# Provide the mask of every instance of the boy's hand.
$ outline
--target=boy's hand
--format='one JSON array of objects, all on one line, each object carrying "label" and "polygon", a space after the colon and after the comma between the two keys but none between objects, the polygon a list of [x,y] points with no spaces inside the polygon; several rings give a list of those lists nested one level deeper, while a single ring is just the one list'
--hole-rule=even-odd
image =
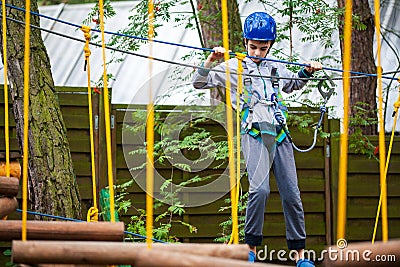
[{"label": "boy's hand", "polygon": [[305,70],[310,73],[314,73],[312,72],[320,70],[322,69],[322,64],[319,62],[315,61],[312,61],[308,62],[303,63],[308,65],[310,66],[305,67]]},{"label": "boy's hand", "polygon": [[213,62],[218,61],[224,58],[224,54],[226,51],[224,47],[215,47],[213,48],[214,52],[211,53],[208,57],[205,63],[204,62],[204,67],[209,68]]}]

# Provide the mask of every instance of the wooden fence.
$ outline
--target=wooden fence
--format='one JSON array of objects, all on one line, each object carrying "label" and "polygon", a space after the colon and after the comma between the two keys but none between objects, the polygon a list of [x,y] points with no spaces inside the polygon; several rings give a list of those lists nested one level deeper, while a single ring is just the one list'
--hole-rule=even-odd
[{"label": "wooden fence", "polygon": [[[339,143],[337,138],[331,137],[326,139],[319,139],[315,148],[309,153],[295,153],[299,182],[305,213],[307,236],[307,248],[320,251],[328,244],[335,243],[337,200],[337,185],[339,153]],[[349,152],[348,179],[348,203],[347,240],[353,241],[371,240],[379,195],[379,167],[377,162],[366,158],[365,156]],[[74,167],[82,200],[83,215],[92,204],[88,106],[86,88],[57,88],[62,112],[67,128]],[[194,225],[198,232],[190,232],[182,225],[173,226],[172,231],[182,242],[212,242],[223,233],[220,223],[229,219],[231,210],[219,211],[220,207],[228,205],[223,201],[230,195],[227,194],[209,204],[199,207],[187,208],[185,213],[176,219]],[[141,138],[131,139],[129,144],[124,144],[122,136],[124,121],[129,120],[132,112],[127,106],[113,105],[111,111],[113,170],[115,183],[120,184],[132,178],[123,150],[144,145]],[[389,238],[400,238],[400,169],[400,140],[396,136],[388,177]],[[273,177],[271,183],[271,195],[266,208],[264,233],[265,241],[269,248],[277,250],[286,248],[284,220],[279,195]],[[105,143],[102,95],[93,94],[95,133],[95,149],[98,190],[107,186],[107,163]],[[135,183],[128,190],[134,207],[124,214],[119,214],[122,220],[129,224],[130,216],[137,214],[136,209],[145,208],[145,192]],[[156,171],[179,182],[194,176],[189,172],[173,168],[169,164],[163,165],[157,164]],[[291,131],[296,144],[301,147],[308,147],[312,141],[312,131],[308,134],[301,133],[293,127]],[[325,132],[339,132],[339,124],[337,120],[329,120],[325,118],[323,127]],[[11,111],[11,128],[10,135],[11,151],[19,152],[15,129]],[[0,90],[0,102],[3,103],[0,108],[0,138],[4,140],[4,103],[3,90]],[[206,122],[203,126],[215,134],[224,136],[224,130],[213,122]],[[207,168],[199,174],[221,173],[226,166],[215,168]],[[247,180],[244,176],[241,183],[245,191],[248,187]],[[301,109],[293,109],[292,113],[301,114],[308,111]],[[0,243],[0,251],[8,247],[10,243]],[[17,212],[10,216],[11,220],[21,218]],[[0,151],[4,151],[4,142],[0,140]],[[169,113],[172,107],[164,107],[164,113]],[[4,257],[0,256],[0,265],[4,265]],[[377,143],[376,137],[370,137],[373,143]],[[379,226],[377,238],[381,236]],[[144,158],[136,155],[138,161]]]}]

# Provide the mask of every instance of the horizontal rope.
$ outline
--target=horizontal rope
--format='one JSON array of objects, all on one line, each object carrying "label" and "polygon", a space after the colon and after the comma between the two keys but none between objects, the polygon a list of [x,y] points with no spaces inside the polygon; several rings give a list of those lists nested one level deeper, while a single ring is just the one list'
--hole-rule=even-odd
[{"label": "horizontal rope", "polygon": [[[178,65],[183,67],[187,67],[197,69],[202,69],[204,70],[225,73],[224,71],[217,70],[210,68],[201,67],[201,66],[184,63],[153,57],[152,57],[137,53],[116,48],[110,46],[106,46],[106,48],[113,51],[131,55],[143,58],[155,60],[157,61],[174,65]],[[85,40],[54,31],[39,27],[40,26],[31,25],[32,28],[36,29],[65,38],[73,40],[79,42],[85,43]],[[318,81],[323,80],[327,80],[327,78],[313,77],[308,78],[292,77],[278,77],[278,79],[297,80],[302,80],[306,81],[313,80]],[[276,77],[266,75],[250,74],[242,74],[247,77],[268,78],[274,78]],[[7,17],[7,21],[8,20],[21,24],[26,25],[23,21]],[[351,76],[352,79],[359,78],[365,78],[365,75],[358,76]],[[101,45],[90,41],[90,44],[97,47],[101,47]],[[342,80],[342,77],[330,78],[333,80]],[[229,72],[233,75],[239,75],[236,71]]]},{"label": "horizontal rope", "polygon": [[[151,40],[154,42],[170,45],[183,47],[198,50],[209,52],[214,52],[214,50],[209,48],[204,48],[193,46],[176,43],[163,41],[154,39]],[[275,59],[267,58],[262,58],[250,56],[246,56],[249,58],[274,62],[291,65],[307,67],[311,65],[305,64]],[[29,11],[31,14],[65,24],[71,26],[78,28],[81,28],[81,26],[70,22],[58,19],[36,12]],[[113,35],[135,39],[145,41],[149,41],[148,38],[113,32],[107,31],[103,32],[107,34]],[[377,77],[377,74],[373,74],[353,71],[348,72],[354,75],[361,75],[367,77]],[[328,67],[323,67],[324,70],[339,72],[343,73],[345,71],[341,69],[332,68]],[[25,12],[26,10],[22,8],[7,4],[4,6],[14,9]],[[386,76],[382,76],[382,78],[392,80],[398,80],[398,78]],[[232,56],[235,56],[237,54],[234,52],[228,53]],[[100,30],[92,29],[94,31],[100,33]]]},{"label": "horizontal rope", "polygon": [[[27,213],[33,215],[38,216],[45,217],[67,221],[76,222],[87,222],[85,221],[76,219],[53,215],[40,213],[31,211],[27,211]],[[134,235],[132,236],[138,237],[144,239],[146,239],[146,236],[145,236],[128,231],[124,231],[125,234]],[[167,242],[153,238],[152,240],[159,243],[169,243]],[[22,212],[22,210],[20,209],[16,209],[17,212]]]}]

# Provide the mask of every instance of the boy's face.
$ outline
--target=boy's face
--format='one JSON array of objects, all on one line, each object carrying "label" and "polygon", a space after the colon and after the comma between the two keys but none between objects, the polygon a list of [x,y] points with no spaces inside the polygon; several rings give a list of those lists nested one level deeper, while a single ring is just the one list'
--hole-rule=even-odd
[{"label": "boy's face", "polygon": [[[249,56],[257,57],[261,58],[265,58],[268,52],[271,45],[271,41],[262,41],[252,40],[248,40],[247,43],[247,52]],[[258,63],[262,60],[252,58],[252,60],[256,63]]]}]

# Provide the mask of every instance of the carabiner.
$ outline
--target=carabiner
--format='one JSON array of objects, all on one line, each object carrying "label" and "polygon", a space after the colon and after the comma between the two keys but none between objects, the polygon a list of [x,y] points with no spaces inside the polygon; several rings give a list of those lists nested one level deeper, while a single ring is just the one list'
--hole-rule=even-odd
[{"label": "carabiner", "polygon": [[[324,80],[320,80],[318,84],[318,90],[321,95],[323,98],[326,104],[328,100],[329,100],[332,95],[334,91],[334,87],[336,86],[331,78],[325,74],[325,76],[326,80]],[[329,81],[331,86],[328,90],[327,92],[326,92],[322,90],[322,87],[323,83],[327,80],[328,81]]]}]

